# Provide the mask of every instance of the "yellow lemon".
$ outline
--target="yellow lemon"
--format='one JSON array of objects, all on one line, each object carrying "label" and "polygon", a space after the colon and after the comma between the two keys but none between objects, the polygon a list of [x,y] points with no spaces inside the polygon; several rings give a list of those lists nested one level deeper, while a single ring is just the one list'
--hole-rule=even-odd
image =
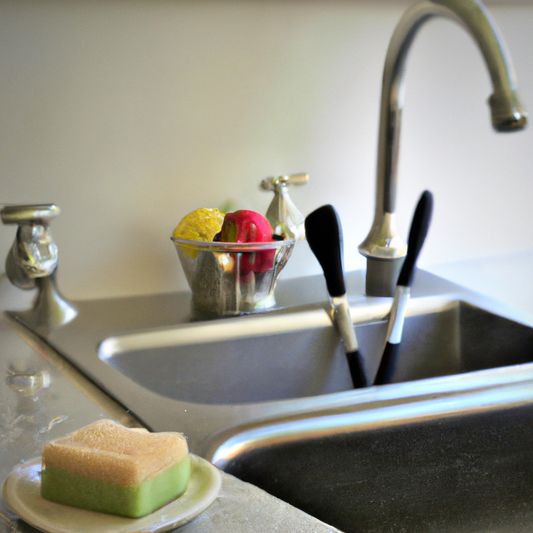
[{"label": "yellow lemon", "polygon": [[[173,237],[176,238],[195,241],[213,241],[214,235],[220,231],[224,220],[224,214],[220,212],[217,208],[201,208],[191,212],[183,218],[173,232]],[[183,250],[190,258],[196,258],[199,252],[191,248],[186,250],[182,245]]]}]

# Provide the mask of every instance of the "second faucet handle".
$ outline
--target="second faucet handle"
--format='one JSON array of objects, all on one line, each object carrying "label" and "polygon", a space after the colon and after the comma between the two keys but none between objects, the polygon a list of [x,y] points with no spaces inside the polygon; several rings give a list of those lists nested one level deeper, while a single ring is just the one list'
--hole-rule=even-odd
[{"label": "second faucet handle", "polygon": [[286,176],[269,177],[265,178],[261,182],[261,189],[275,191],[278,186],[283,185],[303,185],[307,183],[309,179],[309,175],[306,173],[299,173]]},{"label": "second faucet handle", "polygon": [[282,234],[289,238],[293,239],[297,242],[303,240],[305,237],[304,217],[294,204],[289,195],[287,186],[292,185],[303,185],[307,183],[309,179],[308,173],[300,173],[286,176],[269,177],[262,180],[260,186],[262,190],[269,190],[274,192],[274,197],[266,213],[266,217],[271,224],[275,233]]},{"label": "second faucet handle", "polygon": [[60,214],[60,210],[59,207],[53,204],[34,204],[30,205],[5,205],[0,213],[3,224],[10,225],[16,224],[21,225],[32,225],[37,224],[44,225],[48,225],[51,220]]},{"label": "second faucet handle", "polygon": [[35,204],[33,205],[6,205],[0,212],[2,222],[7,225],[17,225],[18,229],[15,240],[6,260],[6,273],[11,282],[22,289],[30,289],[34,287],[36,278],[49,276],[56,270],[58,259],[58,251],[57,246],[53,240],[49,228],[49,224],[51,220],[60,214],[60,208],[53,204]]}]

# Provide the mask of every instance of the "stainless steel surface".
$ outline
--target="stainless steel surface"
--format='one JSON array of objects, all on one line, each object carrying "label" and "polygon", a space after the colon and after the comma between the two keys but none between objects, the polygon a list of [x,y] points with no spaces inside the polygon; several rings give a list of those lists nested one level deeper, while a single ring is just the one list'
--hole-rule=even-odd
[{"label": "stainless steel surface", "polygon": [[398,344],[402,338],[404,322],[404,319],[410,294],[410,287],[398,285],[396,288],[393,303],[388,321],[387,331],[385,336],[385,340],[394,344]]},{"label": "stainless steel surface", "polygon": [[50,275],[57,267],[57,247],[52,238],[49,228],[49,222],[61,212],[57,206],[51,205],[10,205],[3,208],[0,213],[3,223],[7,225],[17,225],[18,227],[14,244],[9,253],[6,265],[6,271],[10,280],[17,286],[24,289],[34,287],[32,281],[37,278]]},{"label": "stainless steel surface", "polygon": [[458,409],[448,399],[446,412],[433,413],[427,408],[431,402],[422,402],[410,413],[392,406],[383,408],[381,420],[369,425],[363,416],[356,412],[293,422],[291,427],[274,426],[262,428],[262,433],[242,432],[215,452],[214,462],[230,473],[265,490],[347,533],[380,533],[384,531],[422,533],[530,532],[533,526],[533,504],[531,480],[533,476],[533,449],[529,444],[533,436],[531,391],[532,381],[496,391],[476,392]]},{"label": "stainless steel surface", "polygon": [[260,186],[264,190],[274,191],[274,197],[267,210],[266,217],[270,222],[275,233],[284,235],[298,242],[305,238],[304,218],[293,202],[289,195],[288,188],[289,185],[304,185],[308,182],[309,178],[308,174],[303,173],[286,176],[269,177],[262,180]]},{"label": "stainless steel surface", "polygon": [[344,295],[330,298],[333,322],[337,327],[345,352],[354,352],[358,350],[358,344],[351,318],[350,309],[348,299],[346,293]]},{"label": "stainless steel surface", "polygon": [[365,292],[368,295],[387,297],[393,296],[397,280],[405,259],[405,255],[400,257],[388,259],[378,259],[371,257],[367,257],[366,263],[367,263],[366,273]]},{"label": "stainless steel surface", "polygon": [[20,317],[30,329],[45,333],[52,328],[59,326],[73,319],[77,312],[74,306],[64,299],[57,288],[56,277],[58,258],[58,250],[50,232],[49,224],[52,219],[59,215],[60,211],[56,205],[50,204],[37,204],[35,205],[10,205],[3,208],[0,214],[4,224],[18,226],[15,239],[6,259],[6,274],[10,281],[16,286],[25,290],[37,288],[37,293],[33,308]]},{"label": "stainless steel surface", "polygon": [[[367,266],[369,281],[366,288],[369,295],[392,295],[395,279],[383,281],[380,286],[379,276],[372,273],[372,269],[379,265],[378,261],[390,261],[405,255],[406,251],[405,241],[397,234],[395,224],[397,173],[401,116],[403,106],[404,76],[406,60],[410,47],[420,27],[429,19],[440,16],[456,21],[470,33],[481,50],[492,81],[493,93],[489,100],[493,127],[498,131],[513,131],[523,128],[527,121],[526,113],[518,100],[512,66],[501,37],[489,14],[482,4],[475,0],[425,0],[415,5],[407,11],[398,24],[391,39],[387,53],[383,75],[378,154],[376,207],[374,220],[369,234],[359,247],[359,252],[368,258]],[[397,275],[396,269],[391,269],[390,275]]]},{"label": "stainless steel surface", "polygon": [[[101,359],[144,388],[174,400],[203,405],[231,405],[248,404],[248,408],[268,408],[266,402],[304,399],[352,389],[349,372],[338,336],[328,322],[320,324],[318,315],[304,313],[299,317],[283,316],[283,322],[278,321],[261,327],[260,320],[246,324],[199,324],[195,327],[170,329],[163,332],[139,333],[109,338],[100,345],[99,354]],[[439,298],[426,300],[423,314],[408,307],[395,382],[404,382],[533,362],[533,328],[517,323],[456,299]],[[387,335],[387,320],[356,325],[359,348],[364,357],[370,376],[375,375]]]},{"label": "stainless steel surface", "polygon": [[[125,405],[140,422],[154,430],[178,430],[186,433],[192,451],[202,456],[209,454],[219,434],[245,424],[257,425],[272,420],[314,416],[325,412],[353,410],[364,412],[370,420],[384,404],[408,406],[429,395],[436,400],[446,397],[468,395],[473,392],[533,379],[533,365],[524,363],[530,360],[533,318],[467,291],[420,270],[408,306],[398,373],[392,385],[352,390],[345,356],[331,321],[328,298],[321,276],[283,281],[279,295],[285,309],[262,314],[203,322],[190,322],[190,294],[177,294],[83,302],[76,302],[80,314],[72,321],[41,336],[46,342],[75,365],[82,373],[120,404]],[[369,375],[375,374],[383,343],[392,299],[349,296],[350,310]],[[348,294],[361,294],[364,280],[361,272],[347,273]],[[488,331],[489,343],[481,343]],[[17,321],[19,311],[9,314]],[[434,377],[455,374],[449,378]]]}]

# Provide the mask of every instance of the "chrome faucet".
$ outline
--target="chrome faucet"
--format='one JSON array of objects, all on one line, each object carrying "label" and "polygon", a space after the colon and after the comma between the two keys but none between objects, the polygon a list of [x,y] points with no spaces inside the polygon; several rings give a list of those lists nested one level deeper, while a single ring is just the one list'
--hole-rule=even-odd
[{"label": "chrome faucet", "polygon": [[359,247],[359,252],[367,258],[366,293],[372,296],[392,296],[407,249],[405,241],[396,232],[395,210],[397,182],[397,166],[403,97],[403,83],[406,58],[415,36],[422,25],[433,17],[442,16],[459,22],[472,36],[479,46],[489,71],[494,92],[488,101],[491,109],[493,127],[497,132],[515,131],[524,128],[527,122],[527,116],[518,99],[512,66],[499,32],[483,4],[477,0],[425,0],[411,7],[403,16],[395,29],[388,48],[383,75],[380,116],[377,175],[377,187],[375,217],[369,234]]},{"label": "chrome faucet", "polygon": [[66,323],[73,319],[77,313],[76,309],[60,295],[56,285],[56,274],[58,258],[58,249],[52,238],[49,227],[50,221],[60,213],[59,207],[52,204],[42,205],[6,205],[0,212],[2,222],[7,225],[18,225],[15,239],[6,259],[6,274],[9,280],[16,286],[26,290],[37,288],[36,298],[32,309],[16,313],[16,318],[37,333],[46,333],[52,328]]},{"label": "chrome faucet", "polygon": [[305,234],[304,217],[290,198],[288,190],[288,186],[299,185],[305,185],[309,179],[308,173],[300,173],[291,175],[270,177],[263,179],[260,184],[260,189],[274,192],[274,197],[266,213],[266,218],[270,222],[275,233],[281,234],[298,242],[305,238]]}]

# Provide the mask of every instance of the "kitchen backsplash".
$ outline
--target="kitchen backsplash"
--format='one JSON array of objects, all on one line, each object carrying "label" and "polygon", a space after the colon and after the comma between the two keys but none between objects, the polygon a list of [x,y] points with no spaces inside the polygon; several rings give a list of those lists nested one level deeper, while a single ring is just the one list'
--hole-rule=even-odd
[{"label": "kitchen backsplash", "polygon": [[[60,252],[59,285],[64,295],[77,299],[181,290],[188,287],[170,237],[181,217],[199,207],[247,208],[265,212],[273,195],[258,188],[265,176],[308,172],[309,184],[290,191],[293,201],[305,215],[324,203],[334,204],[343,222],[346,269],[365,267],[357,248],[368,232],[373,216],[379,103],[384,57],[392,31],[408,2],[334,1],[163,1],[37,0],[0,2],[0,203],[57,203],[63,212],[51,225]],[[422,190],[431,189],[435,198],[435,214],[420,266],[531,249],[533,245],[533,149],[532,129],[507,136],[492,132],[487,101],[491,90],[488,75],[471,38],[455,24],[440,20],[423,29],[415,42],[408,64],[399,176],[398,227],[406,237],[412,211]],[[533,3],[489,3],[489,8],[512,54],[523,105],[533,111]],[[321,269],[305,243],[300,243],[282,277],[319,273]],[[12,226],[0,229],[0,262],[6,257],[14,237]]]}]

